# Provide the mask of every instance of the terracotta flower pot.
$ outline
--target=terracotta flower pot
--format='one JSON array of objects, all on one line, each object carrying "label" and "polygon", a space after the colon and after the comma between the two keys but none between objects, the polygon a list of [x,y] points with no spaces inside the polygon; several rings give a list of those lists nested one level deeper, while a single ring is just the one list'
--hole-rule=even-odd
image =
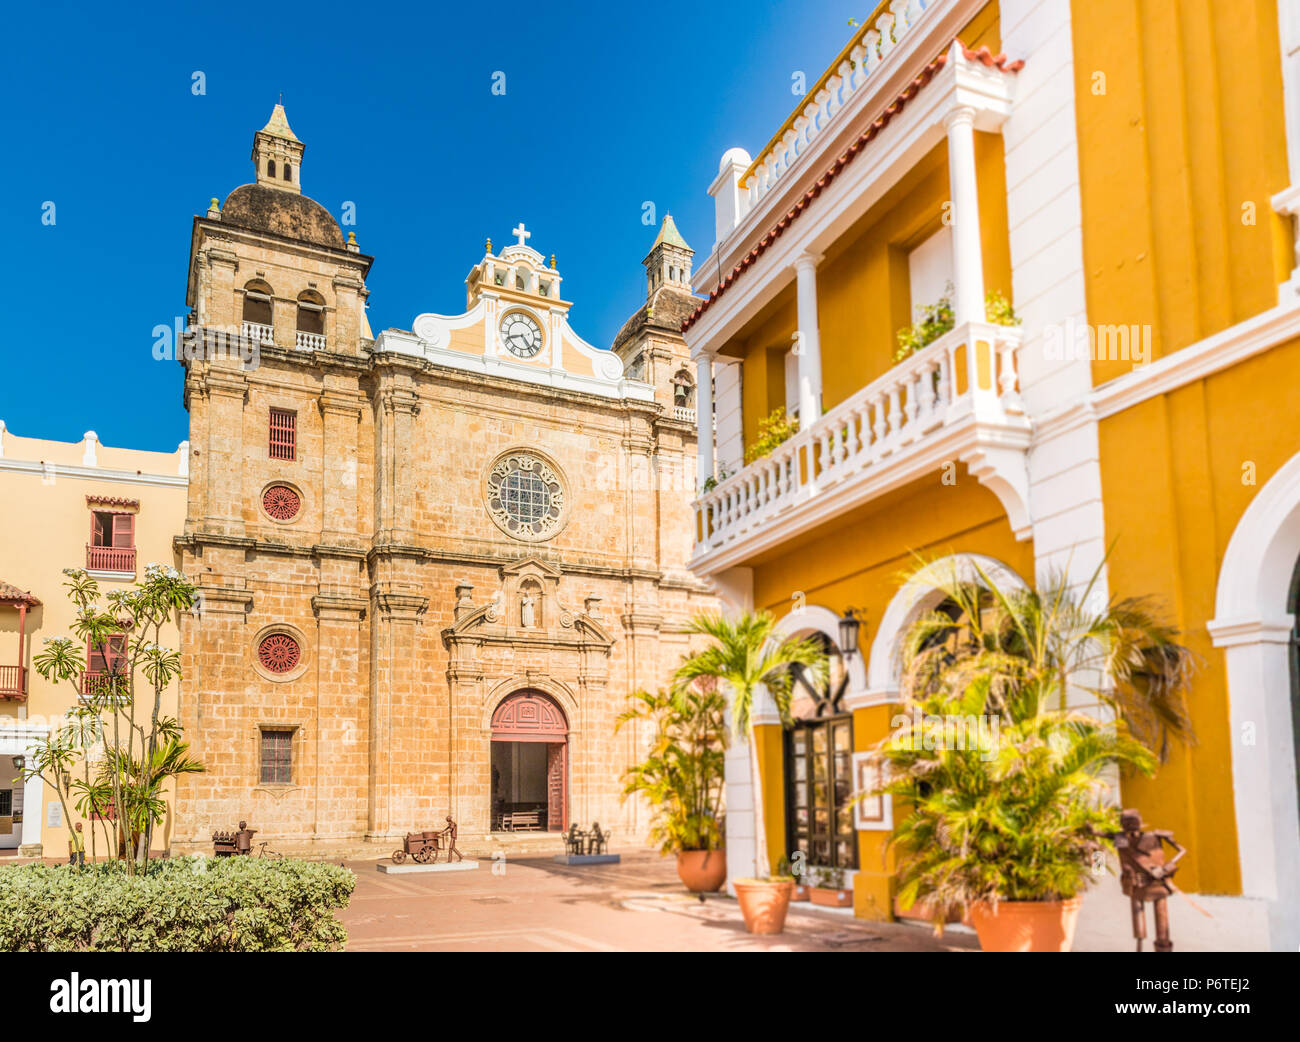
[{"label": "terracotta flower pot", "polygon": [[850,907],[853,903],[853,895],[851,890],[845,888],[839,889],[834,889],[818,887],[813,887],[810,891],[811,904],[829,907]]},{"label": "terracotta flower pot", "polygon": [[970,919],[977,933],[982,950],[986,952],[1067,952],[1071,950],[1081,899],[1077,897],[1062,901],[1000,901],[994,913],[992,905],[982,902],[971,906]]},{"label": "terracotta flower pot", "polygon": [[793,888],[791,902],[802,902],[809,901],[809,886],[798,884],[796,883]]},{"label": "terracotta flower pot", "polygon": [[740,905],[746,928],[751,934],[778,934],[782,932],[794,886],[793,880],[764,880],[748,879],[734,881],[733,885]]},{"label": "terracotta flower pot", "polygon": [[679,851],[676,856],[677,870],[679,877],[688,890],[697,893],[712,892],[720,889],[726,878],[726,856],[724,850],[703,851],[701,850]]}]

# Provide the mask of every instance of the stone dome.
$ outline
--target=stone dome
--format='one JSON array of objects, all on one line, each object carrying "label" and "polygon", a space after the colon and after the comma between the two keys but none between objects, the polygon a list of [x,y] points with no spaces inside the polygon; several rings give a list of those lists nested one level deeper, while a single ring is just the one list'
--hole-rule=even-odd
[{"label": "stone dome", "polygon": [[338,223],[322,205],[303,195],[255,184],[247,184],[231,191],[220,211],[220,220],[224,223],[251,230],[268,232],[283,237],[326,247],[344,248],[344,238]]}]

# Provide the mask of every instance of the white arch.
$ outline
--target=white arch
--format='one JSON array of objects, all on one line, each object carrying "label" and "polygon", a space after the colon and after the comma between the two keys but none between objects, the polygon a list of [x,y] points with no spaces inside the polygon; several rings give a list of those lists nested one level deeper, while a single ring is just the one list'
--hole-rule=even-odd
[{"label": "white arch", "polygon": [[941,602],[943,596],[935,587],[935,582],[950,580],[954,569],[961,580],[968,581],[977,577],[976,565],[1000,587],[1014,589],[1025,589],[1028,585],[1016,572],[1000,561],[984,555],[963,553],[945,557],[932,562],[912,576],[892,598],[878,625],[872,645],[863,704],[878,704],[893,701],[898,694],[900,670],[898,651],[905,632],[917,616]]},{"label": "white arch", "polygon": [[[778,621],[773,634],[782,639],[815,630],[825,635],[838,647],[840,639],[839,630],[840,616],[828,608],[817,605],[805,605],[799,609],[788,613]],[[849,680],[842,702],[846,709],[852,708],[856,700],[860,700],[866,689],[866,671],[863,652],[859,652],[844,661]],[[762,696],[765,700],[771,697],[764,691]],[[775,706],[771,704],[771,713],[776,714]],[[766,710],[770,703],[766,701],[762,704]]]},{"label": "white arch", "polygon": [[1293,456],[1256,494],[1239,521],[1225,551],[1216,589],[1216,618],[1206,624],[1214,645],[1224,651],[1230,712],[1234,798],[1243,894],[1269,903],[1270,947],[1294,951],[1300,943],[1300,813],[1297,809],[1296,774],[1288,647],[1294,619],[1287,609],[1290,583],[1300,554],[1300,456]]}]

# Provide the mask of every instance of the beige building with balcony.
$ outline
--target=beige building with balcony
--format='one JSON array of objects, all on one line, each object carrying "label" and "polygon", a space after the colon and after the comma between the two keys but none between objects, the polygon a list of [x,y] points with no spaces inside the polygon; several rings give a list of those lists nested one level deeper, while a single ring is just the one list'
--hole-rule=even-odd
[{"label": "beige building with balcony", "polygon": [[[132,585],[148,563],[177,564],[173,541],[184,520],[188,479],[189,443],[170,453],[115,448],[101,444],[94,432],[87,432],[79,444],[14,436],[0,421],[0,500],[11,506],[0,518],[0,856],[67,856],[68,828],[56,793],[40,780],[20,781],[14,758],[29,756],[33,745],[57,728],[78,697],[71,685],[46,682],[32,664],[46,638],[71,635],[76,612],[66,596],[64,568],[85,568],[105,591]],[[172,826],[171,815],[157,834],[156,845],[166,849]],[[88,682],[104,664],[87,648]],[[174,626],[162,639],[169,647],[179,648],[179,634]],[[177,715],[175,687],[163,713]]]}]

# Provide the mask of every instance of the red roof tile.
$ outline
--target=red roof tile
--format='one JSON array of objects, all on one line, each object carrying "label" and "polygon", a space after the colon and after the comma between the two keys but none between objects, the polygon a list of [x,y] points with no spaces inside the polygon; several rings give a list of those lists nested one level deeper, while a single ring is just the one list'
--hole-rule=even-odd
[{"label": "red roof tile", "polygon": [[0,603],[24,603],[30,606],[39,606],[41,602],[30,594],[0,579]]}]

